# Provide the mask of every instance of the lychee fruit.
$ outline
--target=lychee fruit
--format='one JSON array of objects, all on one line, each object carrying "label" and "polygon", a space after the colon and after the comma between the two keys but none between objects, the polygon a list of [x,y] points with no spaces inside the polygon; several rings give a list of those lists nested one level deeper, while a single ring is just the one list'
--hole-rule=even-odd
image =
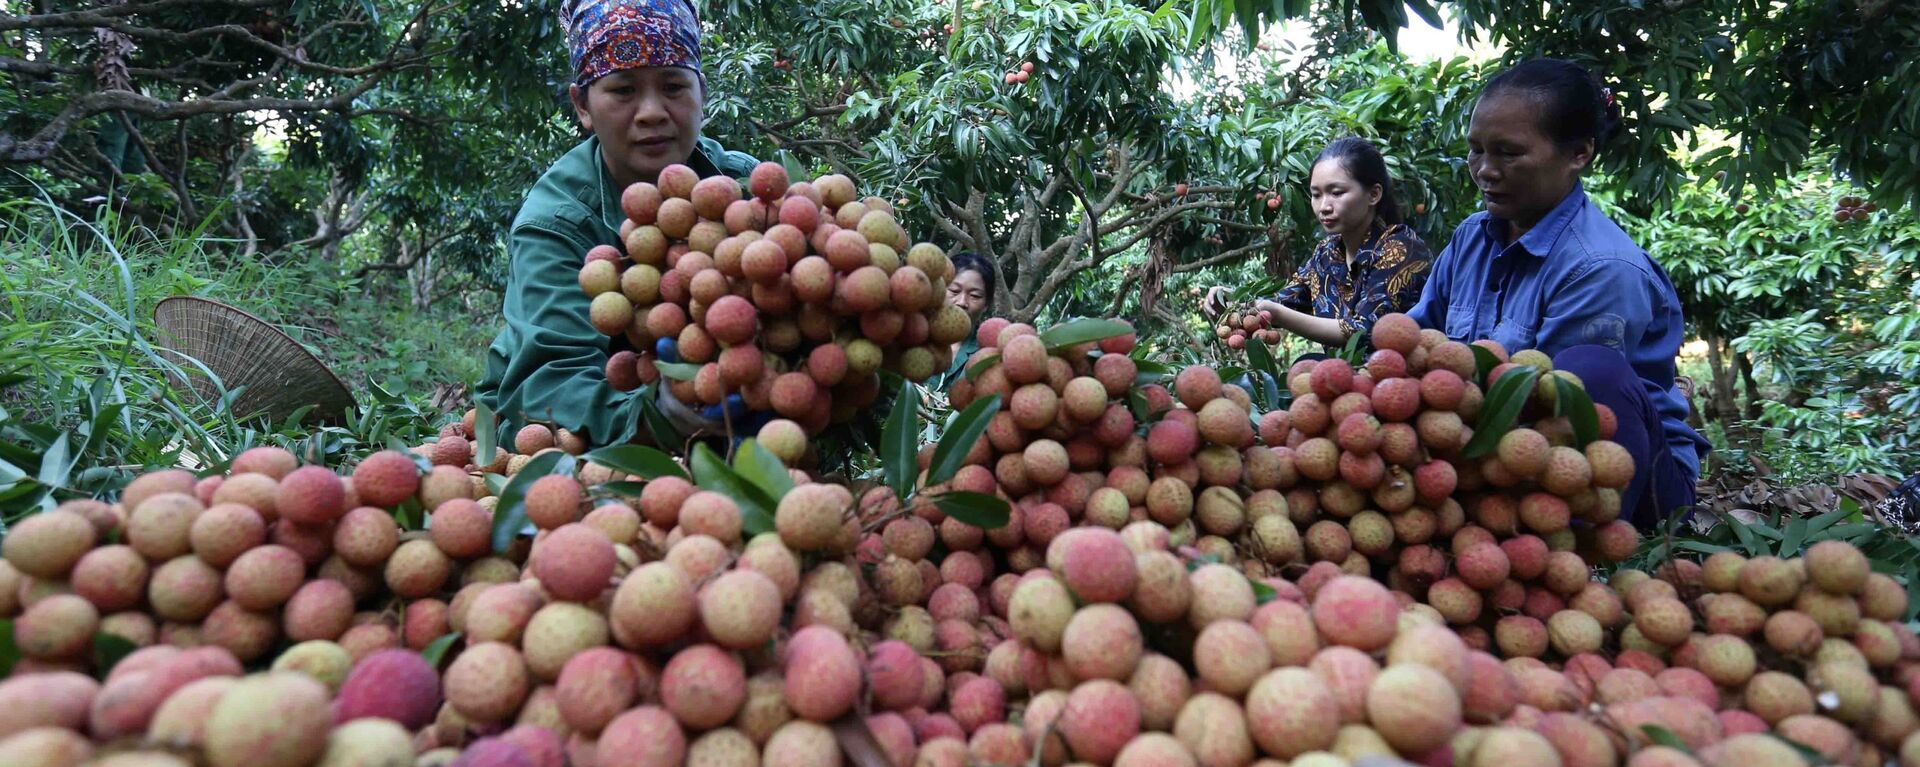
[{"label": "lychee fruit", "polygon": [[388,508],[395,506],[417,493],[420,483],[421,471],[408,454],[395,450],[384,450],[370,455],[356,466],[353,472],[353,485],[362,502],[367,505]]},{"label": "lychee fruit", "polygon": [[1368,651],[1384,648],[1390,643],[1397,628],[1399,606],[1390,593],[1377,582],[1367,578],[1344,576],[1335,579],[1320,587],[1313,600],[1312,613],[1320,634],[1330,642]]}]

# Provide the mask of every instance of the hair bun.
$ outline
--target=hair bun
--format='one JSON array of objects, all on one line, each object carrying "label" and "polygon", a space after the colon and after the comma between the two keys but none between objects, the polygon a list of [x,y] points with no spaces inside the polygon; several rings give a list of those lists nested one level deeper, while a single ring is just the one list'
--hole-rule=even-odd
[{"label": "hair bun", "polygon": [[1538,58],[1522,61],[1494,76],[1482,91],[1482,99],[1494,94],[1513,92],[1535,99],[1539,110],[1538,125],[1543,133],[1568,150],[1592,140],[1596,152],[1604,146],[1620,128],[1622,94],[1611,91],[1595,73],[1583,65],[1562,59]]},{"label": "hair bun", "polygon": [[1596,148],[1604,146],[1619,133],[1623,118],[1622,93],[1601,83],[1598,87],[1601,101],[1594,130]]}]

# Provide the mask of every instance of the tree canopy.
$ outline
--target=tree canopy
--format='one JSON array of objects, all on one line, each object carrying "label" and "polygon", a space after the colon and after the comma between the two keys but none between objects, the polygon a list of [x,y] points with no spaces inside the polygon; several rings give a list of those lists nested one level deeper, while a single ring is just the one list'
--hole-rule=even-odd
[{"label": "tree canopy", "polygon": [[[843,171],[900,199],[913,226],[989,256],[1006,273],[998,310],[1031,320],[1084,274],[1128,252],[1152,257],[1126,274],[1150,296],[1166,275],[1255,258],[1282,272],[1303,249],[1311,220],[1299,195],[1310,154],[1327,139],[1353,132],[1385,143],[1423,231],[1438,239],[1475,204],[1462,168],[1464,125],[1486,67],[1461,61],[1409,66],[1391,50],[1402,25],[1456,18],[1463,35],[1504,45],[1506,58],[1560,55],[1594,66],[1618,94],[1628,120],[1601,169],[1625,180],[1622,204],[1641,215],[1672,200],[1693,174],[1714,174],[1723,192],[1738,198],[1822,163],[1891,206],[1920,200],[1920,97],[1911,93],[1919,9],[1910,4],[1688,0],[1529,4],[1490,0],[1444,2],[1188,0],[1086,3],[712,0],[698,4],[708,31],[709,133],[805,172]],[[421,304],[445,267],[456,285],[497,285],[504,268],[499,237],[524,189],[577,132],[563,98],[566,74],[557,3],[216,0],[132,0],[59,9],[40,7],[0,17],[0,161],[16,170],[0,182],[19,192],[35,184],[75,211],[110,203],[151,222],[217,231],[271,256],[294,246],[331,258],[352,242],[351,269],[410,273]],[[1312,25],[1313,45],[1299,52],[1259,36],[1267,25],[1290,18]]]}]

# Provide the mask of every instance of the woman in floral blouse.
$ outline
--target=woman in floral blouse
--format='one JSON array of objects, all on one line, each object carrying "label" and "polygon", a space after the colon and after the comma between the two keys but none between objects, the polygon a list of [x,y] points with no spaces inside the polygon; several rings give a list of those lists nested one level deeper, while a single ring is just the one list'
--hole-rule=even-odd
[{"label": "woman in floral blouse", "polygon": [[1367,337],[1376,318],[1387,313],[1408,311],[1419,298],[1433,262],[1426,244],[1404,223],[1382,155],[1376,147],[1365,139],[1350,136],[1331,143],[1317,157],[1310,176],[1310,203],[1327,235],[1276,298],[1256,300],[1256,308],[1268,314],[1278,328],[1331,347],[1343,347],[1354,333]]}]

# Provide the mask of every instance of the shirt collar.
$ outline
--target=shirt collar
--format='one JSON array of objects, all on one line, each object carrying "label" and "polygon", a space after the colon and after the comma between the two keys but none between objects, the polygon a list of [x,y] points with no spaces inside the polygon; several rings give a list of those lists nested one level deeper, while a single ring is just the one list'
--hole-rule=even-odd
[{"label": "shirt collar", "polygon": [[[1389,226],[1377,220],[1372,225],[1365,241],[1360,249],[1355,253],[1354,266],[1371,263],[1377,257],[1379,246],[1386,234],[1393,230],[1395,226]],[[1344,249],[1340,234],[1334,234],[1323,238],[1318,247],[1324,251],[1326,257],[1344,263]]]},{"label": "shirt collar", "polygon": [[617,187],[608,170],[600,141],[595,135],[589,138],[593,169],[595,170],[596,184],[602,192],[601,216],[603,220],[603,224],[617,232],[621,231],[621,225],[626,218],[623,207],[620,202],[624,190]]},{"label": "shirt collar", "polygon": [[[1537,257],[1546,257],[1562,235],[1585,206],[1588,199],[1580,182],[1576,181],[1574,188],[1530,230],[1519,239],[1518,243],[1523,250]],[[1504,231],[1510,222],[1489,216],[1481,223],[1484,234],[1497,243],[1503,239]]]}]

